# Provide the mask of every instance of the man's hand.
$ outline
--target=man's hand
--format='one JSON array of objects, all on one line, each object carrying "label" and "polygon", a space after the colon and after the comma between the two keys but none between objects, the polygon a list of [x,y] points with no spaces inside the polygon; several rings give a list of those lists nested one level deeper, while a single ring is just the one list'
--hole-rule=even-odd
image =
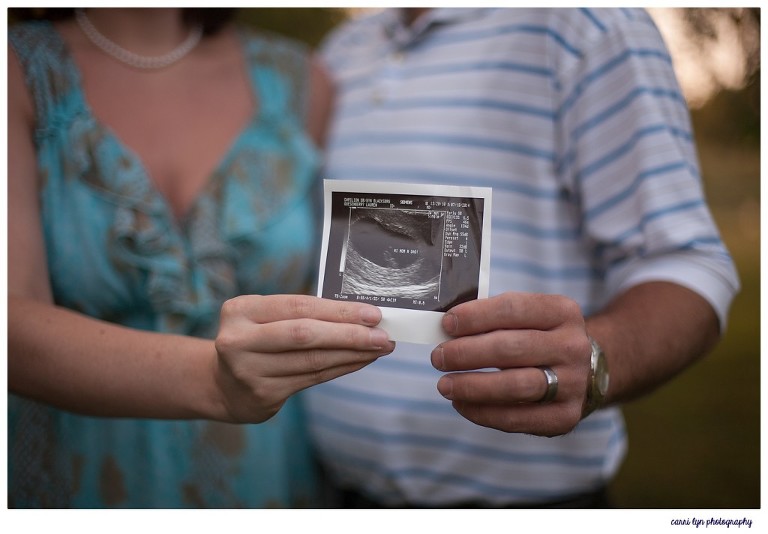
[{"label": "man's hand", "polygon": [[[563,296],[513,292],[508,292],[498,296],[464,303],[453,308],[443,317],[443,329],[456,338],[443,343],[434,349],[431,356],[433,366],[442,372],[469,371],[447,374],[440,379],[437,386],[442,395],[453,402],[453,406],[461,415],[477,424],[505,431],[548,436],[560,435],[571,431],[581,419],[586,393],[590,363],[591,347],[580,308],[574,301]],[[546,404],[540,402],[547,390],[547,380],[541,366],[551,368],[558,376],[558,390],[554,399]]]}]

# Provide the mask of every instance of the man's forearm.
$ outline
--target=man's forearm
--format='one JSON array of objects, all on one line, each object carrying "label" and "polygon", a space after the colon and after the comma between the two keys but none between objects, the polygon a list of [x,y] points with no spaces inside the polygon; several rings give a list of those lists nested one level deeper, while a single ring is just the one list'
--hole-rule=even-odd
[{"label": "man's forearm", "polygon": [[719,322],[714,311],[707,301],[696,293],[677,284],[665,282],[650,282],[633,287],[618,297],[599,313],[587,319],[587,331],[601,346],[606,354],[611,377],[606,403],[610,404],[629,401],[649,392],[669,380],[711,350],[719,338]]}]

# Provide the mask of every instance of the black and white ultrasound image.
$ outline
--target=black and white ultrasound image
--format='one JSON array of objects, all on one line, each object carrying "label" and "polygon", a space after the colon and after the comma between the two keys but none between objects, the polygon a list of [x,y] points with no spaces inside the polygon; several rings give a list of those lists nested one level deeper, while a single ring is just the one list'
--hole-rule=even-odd
[{"label": "black and white ultrasound image", "polygon": [[361,301],[381,306],[430,311],[446,311],[455,305],[478,297],[484,199],[417,195],[399,195],[344,192],[332,192],[331,222],[322,295],[326,298]]}]

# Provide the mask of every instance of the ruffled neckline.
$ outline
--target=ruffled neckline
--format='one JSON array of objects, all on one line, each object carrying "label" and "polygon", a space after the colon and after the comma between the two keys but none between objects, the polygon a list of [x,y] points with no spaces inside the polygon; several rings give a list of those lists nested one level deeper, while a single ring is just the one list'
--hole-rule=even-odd
[{"label": "ruffled neckline", "polygon": [[[117,268],[140,269],[147,273],[148,299],[160,322],[158,328],[164,331],[194,333],[209,337],[214,335],[220,304],[238,293],[234,262],[243,239],[250,239],[290,202],[305,198],[314,176],[308,169],[316,166],[317,154],[296,117],[286,111],[285,86],[272,79],[278,77],[270,69],[283,68],[276,60],[261,68],[260,60],[268,61],[273,49],[261,38],[243,29],[239,30],[248,77],[259,104],[252,118],[235,138],[202,188],[182,221],[177,221],[166,199],[155,186],[140,158],[94,115],[85,98],[79,70],[60,35],[51,24],[51,29],[60,41],[59,65],[51,66],[58,73],[69,73],[71,90],[64,108],[53,106],[54,112],[38,132],[38,142],[50,136],[66,135],[65,145],[73,149],[66,158],[65,180],[78,178],[115,205],[108,252]],[[273,158],[276,166],[284,162],[270,156],[275,139],[292,154],[286,161],[301,168],[280,174],[269,167]],[[281,183],[279,176],[288,177],[289,183]]]}]

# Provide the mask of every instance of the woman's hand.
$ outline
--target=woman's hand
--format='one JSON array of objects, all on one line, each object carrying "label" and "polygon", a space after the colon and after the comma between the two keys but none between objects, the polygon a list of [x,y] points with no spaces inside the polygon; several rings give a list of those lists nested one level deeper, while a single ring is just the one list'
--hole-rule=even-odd
[{"label": "woman's hand", "polygon": [[289,397],[298,391],[360,369],[393,350],[395,345],[383,330],[375,327],[381,319],[381,312],[374,306],[362,303],[344,302],[299,295],[278,295],[264,296],[248,295],[229,300],[222,306],[220,331],[215,341],[217,360],[216,379],[226,417],[232,422],[249,423],[263,422],[275,415]]}]

